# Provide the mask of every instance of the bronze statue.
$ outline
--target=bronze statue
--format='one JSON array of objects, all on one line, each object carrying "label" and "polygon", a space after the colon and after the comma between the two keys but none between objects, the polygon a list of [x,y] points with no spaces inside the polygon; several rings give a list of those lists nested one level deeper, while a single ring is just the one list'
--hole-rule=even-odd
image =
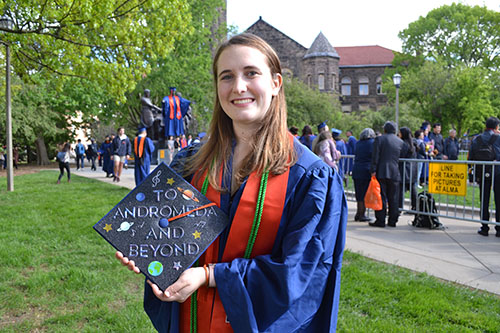
[{"label": "bronze statue", "polygon": [[140,127],[145,127],[147,130],[147,136],[154,140],[158,140],[160,136],[161,124],[161,108],[152,104],[150,97],[150,90],[145,88],[143,97],[141,99],[141,110]]}]

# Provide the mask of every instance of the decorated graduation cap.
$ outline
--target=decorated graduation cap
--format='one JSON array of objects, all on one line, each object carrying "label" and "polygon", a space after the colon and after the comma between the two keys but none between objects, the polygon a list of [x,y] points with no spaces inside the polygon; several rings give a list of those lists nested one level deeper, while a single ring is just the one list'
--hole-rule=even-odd
[{"label": "decorated graduation cap", "polygon": [[161,163],[153,172],[124,198],[94,226],[95,230],[114,247],[135,263],[142,273],[163,290],[176,281],[182,272],[193,265],[202,254],[224,229],[228,224],[228,218],[218,207],[164,163]]},{"label": "decorated graduation cap", "polygon": [[318,131],[319,131],[323,128],[327,126],[326,121],[325,121],[321,123],[317,126]]},{"label": "decorated graduation cap", "polygon": [[335,136],[339,136],[342,132],[341,130],[334,128],[332,128],[332,134],[335,138]]}]

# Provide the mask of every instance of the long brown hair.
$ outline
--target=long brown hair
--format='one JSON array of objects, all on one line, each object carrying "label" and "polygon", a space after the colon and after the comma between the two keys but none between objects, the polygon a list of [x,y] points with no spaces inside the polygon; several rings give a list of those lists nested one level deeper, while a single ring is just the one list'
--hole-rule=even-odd
[{"label": "long brown hair", "polygon": [[[217,69],[218,60],[223,51],[232,46],[244,46],[251,47],[261,52],[265,56],[273,78],[282,73],[280,61],[275,51],[262,39],[252,34],[244,33],[233,37],[219,46],[213,61],[213,75],[216,92],[214,110],[208,133],[208,140],[192,158],[188,159],[185,171],[186,176],[198,172],[198,178],[207,170],[208,179],[212,187],[220,191],[224,190],[219,178],[219,172],[222,166],[226,175],[228,170],[228,164],[232,151],[232,141],[235,137],[232,120],[223,110],[218,98]],[[282,86],[277,95],[273,97],[268,111],[258,130],[253,136],[251,153],[243,159],[241,168],[236,175],[236,180],[240,183],[253,171],[262,172],[266,170],[275,175],[284,173],[288,167],[295,163],[296,157],[289,136],[287,126],[287,111],[284,90]]]}]

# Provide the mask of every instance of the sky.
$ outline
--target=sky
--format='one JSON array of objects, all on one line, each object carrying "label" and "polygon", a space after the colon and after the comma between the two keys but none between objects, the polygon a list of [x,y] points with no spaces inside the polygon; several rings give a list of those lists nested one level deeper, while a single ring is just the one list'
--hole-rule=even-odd
[{"label": "sky", "polygon": [[401,51],[402,47],[401,41],[398,37],[398,33],[407,28],[410,23],[418,20],[420,16],[425,17],[429,11],[444,5],[449,5],[455,2],[459,2],[463,4],[485,6],[491,10],[500,11],[500,0],[473,0],[455,1],[433,0],[304,0],[227,0],[227,24],[238,27],[238,32],[242,32],[258,20],[260,15],[266,22],[298,42],[308,49],[321,31],[334,47],[349,46],[379,45],[397,51]]}]

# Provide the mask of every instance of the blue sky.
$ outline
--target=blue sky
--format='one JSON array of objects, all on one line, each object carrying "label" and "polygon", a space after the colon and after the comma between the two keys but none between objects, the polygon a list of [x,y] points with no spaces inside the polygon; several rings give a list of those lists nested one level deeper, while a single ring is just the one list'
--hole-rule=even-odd
[{"label": "blue sky", "polygon": [[427,14],[432,9],[455,2],[459,2],[470,5],[486,5],[490,10],[500,11],[500,0],[456,1],[430,0],[353,0],[349,1],[327,0],[251,0],[227,0],[227,16],[228,24],[238,26],[240,33],[258,20],[260,15],[267,22],[304,46],[308,48],[321,30],[333,46],[348,46],[379,45],[401,52],[401,42],[397,36],[400,31],[406,29],[410,23]]}]

